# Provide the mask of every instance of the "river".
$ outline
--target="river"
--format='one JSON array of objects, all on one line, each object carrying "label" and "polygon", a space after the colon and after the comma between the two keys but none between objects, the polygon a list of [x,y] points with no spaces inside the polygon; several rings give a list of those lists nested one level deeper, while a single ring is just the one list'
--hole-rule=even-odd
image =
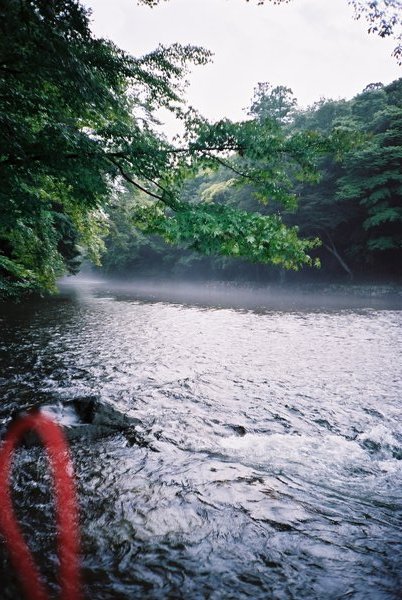
[{"label": "river", "polygon": [[[402,303],[364,300],[323,302],[310,300],[298,304],[289,291],[279,303],[236,301],[236,289],[226,293],[225,302],[168,301],[127,290],[83,283],[63,290],[61,296],[1,307],[0,373],[1,423],[6,426],[13,412],[36,403],[66,403],[91,398],[133,419],[135,439],[119,431],[92,440],[76,438],[70,442],[79,497],[82,544],[82,570],[88,600],[173,599],[311,599],[395,600],[402,597]],[[40,447],[23,447],[14,458],[13,497],[18,516],[50,590],[57,597],[57,565],[54,518],[47,461]],[[5,549],[0,546],[1,600],[23,598]]]}]

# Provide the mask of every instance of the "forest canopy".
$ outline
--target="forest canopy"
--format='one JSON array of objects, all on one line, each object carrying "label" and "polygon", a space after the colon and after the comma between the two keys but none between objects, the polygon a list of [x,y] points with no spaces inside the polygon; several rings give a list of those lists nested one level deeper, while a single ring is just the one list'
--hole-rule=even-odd
[{"label": "forest canopy", "polygon": [[[322,99],[307,109],[300,109],[291,90],[284,86],[273,86],[266,82],[258,83],[248,111],[258,121],[269,119],[293,135],[303,131],[319,132],[323,135],[335,130],[349,131],[359,143],[345,152],[342,161],[330,154],[321,156],[318,161],[319,180],[297,182],[294,190],[297,202],[291,196],[282,211],[283,221],[290,226],[296,223],[302,236],[320,238],[322,244],[311,250],[311,255],[320,261],[321,269],[302,274],[304,279],[344,280],[353,278],[394,279],[401,275],[402,253],[402,176],[400,172],[402,161],[402,78],[386,86],[379,83],[370,84],[352,100]],[[252,265],[226,257],[205,257],[187,248],[172,248],[156,237],[144,236],[128,218],[141,204],[141,194],[134,194],[127,190],[118,205],[110,208],[110,230],[106,240],[107,251],[103,260],[105,272],[143,276],[149,273],[155,275],[168,274],[188,277],[199,276],[222,279],[275,280],[284,278],[284,270],[268,266]],[[240,208],[251,213],[257,210],[265,214],[275,214],[277,207],[272,193],[270,202],[262,204],[253,181],[238,187],[232,169],[222,164],[218,170],[200,172],[185,183],[182,193],[190,202],[212,202]],[[300,280],[299,275],[287,275],[288,280]]]},{"label": "forest canopy", "polygon": [[[351,128],[337,123],[326,129],[305,127],[291,128],[273,114],[263,115],[251,107],[249,120],[237,123],[227,120],[211,123],[186,106],[183,98],[189,66],[204,64],[211,58],[206,49],[183,45],[159,46],[147,55],[135,58],[118,48],[113,42],[95,37],[91,31],[88,10],[76,0],[0,0],[0,213],[0,293],[14,295],[26,291],[54,291],[56,279],[65,272],[76,273],[84,256],[98,264],[105,249],[104,239],[112,225],[111,209],[126,201],[127,189],[138,195],[128,219],[136,231],[157,234],[170,244],[180,244],[205,254],[240,257],[293,270],[313,263],[311,251],[318,245],[317,230],[301,238],[297,225],[282,217],[281,208],[295,208],[299,185],[319,180],[319,162],[325,157],[335,161],[359,145],[359,136],[351,135]],[[188,181],[204,173],[224,169],[230,173],[230,186],[237,190],[250,188],[258,204],[223,202],[211,194],[208,198],[188,195]],[[161,107],[171,111],[184,125],[185,133],[172,144],[157,131],[157,114]],[[274,206],[274,210],[260,209],[265,205]]]}]

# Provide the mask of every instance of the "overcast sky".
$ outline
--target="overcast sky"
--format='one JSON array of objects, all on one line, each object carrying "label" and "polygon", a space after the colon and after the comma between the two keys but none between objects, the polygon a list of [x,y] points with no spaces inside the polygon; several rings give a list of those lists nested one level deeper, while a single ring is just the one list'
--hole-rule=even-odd
[{"label": "overcast sky", "polygon": [[401,70],[392,56],[394,41],[367,34],[367,22],[352,20],[353,11],[346,0],[294,0],[289,4],[276,6],[268,2],[262,6],[257,6],[257,0],[252,0],[248,3],[244,0],[171,0],[152,9],[137,5],[136,0],[86,0],[84,5],[92,7],[93,30],[95,34],[112,40],[123,49],[137,56],[154,49],[159,43],[168,44],[176,42],[201,45],[214,52],[213,64],[194,68],[187,96],[190,103],[207,117],[214,120],[226,116],[232,119],[243,119],[257,82],[268,81],[275,85],[285,85],[291,87],[301,106],[307,106],[322,97],[351,98],[369,83],[381,81],[386,84],[401,76]]}]

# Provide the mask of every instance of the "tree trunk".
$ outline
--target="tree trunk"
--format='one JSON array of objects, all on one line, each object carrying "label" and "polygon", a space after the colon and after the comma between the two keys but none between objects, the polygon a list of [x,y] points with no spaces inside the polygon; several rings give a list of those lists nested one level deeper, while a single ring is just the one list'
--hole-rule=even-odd
[{"label": "tree trunk", "polygon": [[353,280],[354,276],[352,271],[345,261],[340,255],[337,250],[332,240],[328,234],[327,235],[328,239],[329,237],[330,245],[324,243],[323,245],[338,261],[341,266],[345,271],[348,275],[351,280]]}]

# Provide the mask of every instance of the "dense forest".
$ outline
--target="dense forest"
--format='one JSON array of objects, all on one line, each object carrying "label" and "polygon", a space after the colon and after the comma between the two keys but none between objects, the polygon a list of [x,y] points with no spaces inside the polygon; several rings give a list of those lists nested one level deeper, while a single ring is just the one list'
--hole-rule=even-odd
[{"label": "dense forest", "polygon": [[[109,41],[95,37],[90,29],[90,12],[76,0],[0,0],[0,295],[55,291],[57,278],[66,272],[77,273],[86,258],[111,273],[151,273],[162,266],[164,272],[202,273],[202,267],[220,276],[241,277],[242,272],[250,275],[282,277],[285,270],[334,274],[398,277],[401,252],[401,81],[388,85],[372,84],[351,102],[322,100],[308,110],[299,110],[290,90],[259,83],[246,120],[237,123],[226,119],[212,124],[184,103],[185,79],[191,65],[203,65],[211,59],[208,50],[190,45],[158,46],[152,53],[139,57],[132,57]],[[369,3],[353,1],[357,16],[366,16],[372,30],[382,36],[393,35],[397,20],[397,3],[387,1],[384,13]],[[158,110],[167,108],[180,122],[184,133],[171,142],[158,130]],[[400,60],[400,42],[393,53]],[[144,4],[157,5],[158,1],[144,0]]]},{"label": "dense forest", "polygon": [[[317,171],[310,181],[294,182],[294,196],[288,198],[288,206],[282,209],[283,220],[289,226],[297,226],[303,237],[318,238],[317,246],[311,253],[320,269],[303,269],[302,277],[314,280],[325,278],[341,280],[357,278],[380,280],[395,279],[401,276],[402,249],[402,78],[387,86],[377,83],[370,84],[351,101],[322,99],[306,110],[299,109],[291,90],[283,86],[273,87],[266,83],[257,84],[248,115],[264,126],[276,127],[286,136],[309,132],[328,136],[335,131],[346,131],[355,141],[355,147],[339,156],[332,154],[321,156],[317,162]],[[121,195],[119,203],[109,209],[110,229],[106,242],[107,251],[103,259],[103,270],[109,273],[151,275],[184,275],[188,277],[202,277],[261,280],[283,280],[286,272],[281,268],[246,262],[220,256],[208,257],[188,249],[173,248],[157,237],[149,237],[140,232],[131,218],[142,201],[141,193],[132,194],[128,191]],[[276,215],[281,208],[280,203],[262,199],[252,182],[238,186],[238,171],[234,165],[221,161],[220,169],[214,171],[206,169],[187,180],[182,193],[186,201],[202,204],[217,203],[267,215]],[[285,279],[301,280],[300,274],[289,273]],[[285,170],[282,176],[292,178],[291,171]],[[276,179],[276,185],[284,184]]]}]

